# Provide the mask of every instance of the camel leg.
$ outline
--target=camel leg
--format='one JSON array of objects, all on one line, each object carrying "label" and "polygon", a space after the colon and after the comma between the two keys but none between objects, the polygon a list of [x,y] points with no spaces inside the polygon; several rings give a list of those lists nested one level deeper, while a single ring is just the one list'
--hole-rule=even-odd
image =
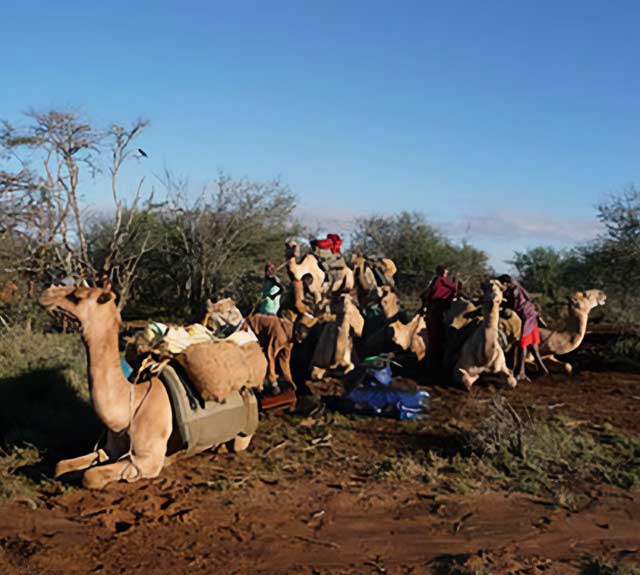
[{"label": "camel leg", "polygon": [[311,379],[315,381],[318,381],[323,379],[326,372],[326,369],[315,366],[315,367],[312,368],[311,375]]},{"label": "camel leg", "polygon": [[151,453],[141,456],[134,455],[133,462],[129,456],[119,461],[109,464],[91,468],[86,471],[83,478],[83,482],[84,486],[90,489],[101,489],[110,483],[123,480],[129,482],[134,482],[143,478],[153,478],[158,476],[164,465],[164,449],[160,452],[156,453]]},{"label": "camel leg", "polygon": [[54,475],[55,479],[72,472],[83,471],[95,465],[103,463],[109,459],[108,454],[102,449],[74,458],[59,461],[56,465]]},{"label": "camel leg", "polygon": [[570,363],[563,362],[552,355],[543,356],[542,360],[548,362],[550,368],[558,368],[563,371],[568,375],[572,374],[573,368]]},{"label": "camel leg", "polygon": [[295,390],[295,385],[291,371],[290,364],[292,349],[292,345],[287,345],[281,349],[278,358],[279,367],[283,377],[285,381],[291,385]]},{"label": "camel leg", "polygon": [[487,371],[483,368],[472,367],[467,369],[461,368],[457,368],[456,372],[457,376],[457,381],[463,385],[467,391],[470,391],[473,385],[478,379],[483,372]]},{"label": "camel leg", "polygon": [[513,389],[517,386],[517,380],[513,373],[511,369],[508,368],[505,363],[505,365],[499,373],[500,373],[506,376],[507,382],[509,386]]}]

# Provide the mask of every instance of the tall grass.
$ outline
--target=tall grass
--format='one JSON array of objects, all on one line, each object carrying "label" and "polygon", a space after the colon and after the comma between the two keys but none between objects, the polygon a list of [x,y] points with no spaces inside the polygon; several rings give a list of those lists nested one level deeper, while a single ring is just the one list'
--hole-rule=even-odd
[{"label": "tall grass", "polygon": [[59,459],[79,454],[84,450],[90,450],[100,431],[100,426],[89,403],[85,353],[78,334],[44,334],[15,327],[0,334],[0,498],[12,497],[27,490],[28,486],[45,481],[50,475],[53,464]]}]

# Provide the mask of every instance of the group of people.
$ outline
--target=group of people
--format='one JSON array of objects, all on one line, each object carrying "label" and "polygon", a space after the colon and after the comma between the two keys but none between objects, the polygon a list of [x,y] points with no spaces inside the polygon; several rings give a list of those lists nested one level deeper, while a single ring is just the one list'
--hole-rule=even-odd
[{"label": "group of people", "polygon": [[[527,291],[520,282],[509,275],[504,274],[496,278],[505,286],[505,298],[506,306],[516,312],[522,323],[522,330],[514,370],[519,381],[528,380],[525,370],[526,359],[528,352],[532,354],[541,372],[546,374],[548,371],[541,358],[539,349],[540,339],[539,325],[542,321],[536,307]],[[444,353],[444,343],[445,333],[444,317],[452,302],[459,294],[464,284],[456,277],[449,279],[449,270],[446,266],[440,265],[436,269],[436,275],[422,296],[422,305],[426,312],[427,333],[429,348],[429,355],[435,368],[440,367]]]},{"label": "group of people", "polygon": [[[443,265],[438,265],[434,277],[421,297],[422,308],[426,313],[428,347],[431,366],[437,369],[441,367],[445,349],[445,328],[444,317],[454,298],[458,297],[463,287],[463,283],[458,276],[449,279],[449,269]],[[526,380],[525,366],[527,354],[532,354],[541,372],[548,373],[539,353],[540,336],[539,325],[542,321],[530,295],[520,282],[509,275],[505,274],[496,278],[505,286],[505,298],[506,306],[514,311],[521,319],[522,327],[514,370],[517,380]],[[277,269],[273,263],[268,262],[265,267],[261,298],[256,311],[263,314],[278,315],[285,289],[277,274]],[[314,297],[310,290],[314,278],[307,273],[295,287],[300,293],[294,294],[294,300],[298,302],[299,311],[311,313],[314,305]]]}]

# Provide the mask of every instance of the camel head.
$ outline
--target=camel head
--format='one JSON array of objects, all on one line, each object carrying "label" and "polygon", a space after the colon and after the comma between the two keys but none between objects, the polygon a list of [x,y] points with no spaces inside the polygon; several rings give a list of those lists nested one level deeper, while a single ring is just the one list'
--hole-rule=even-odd
[{"label": "camel head", "polygon": [[115,303],[116,297],[112,290],[111,284],[107,283],[104,287],[68,286],[51,286],[42,293],[38,302],[54,315],[60,315],[80,324],[85,335],[92,327],[102,327],[120,323],[120,315]]},{"label": "camel head", "polygon": [[597,289],[593,289],[589,290],[576,292],[568,298],[569,311],[578,315],[587,314],[594,308],[600,305],[605,305],[607,296],[604,291]]},{"label": "camel head", "polygon": [[217,335],[226,335],[236,329],[244,319],[233,298],[224,298],[214,302],[207,300],[207,308],[203,324]]},{"label": "camel head", "polygon": [[285,242],[285,259],[289,260],[290,258],[298,259],[300,256],[300,246],[298,242],[294,239],[287,239]]},{"label": "camel head", "polygon": [[500,305],[504,298],[504,291],[505,287],[498,280],[492,279],[483,283],[482,288],[483,295],[482,299],[485,304],[496,305]]},{"label": "camel head", "polygon": [[351,263],[354,268],[365,265],[365,258],[364,254],[356,250],[351,255]]}]

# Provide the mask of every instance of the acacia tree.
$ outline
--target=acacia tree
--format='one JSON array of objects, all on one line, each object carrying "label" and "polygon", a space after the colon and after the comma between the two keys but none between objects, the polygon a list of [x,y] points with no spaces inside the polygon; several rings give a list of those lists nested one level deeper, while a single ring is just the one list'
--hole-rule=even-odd
[{"label": "acacia tree", "polygon": [[157,213],[156,230],[161,229],[162,237],[151,257],[145,259],[139,270],[146,288],[152,290],[165,313],[185,313],[197,314],[208,297],[231,293],[247,307],[251,304],[251,298],[258,290],[264,264],[267,259],[277,261],[283,258],[284,238],[297,230],[290,219],[295,206],[295,199],[289,188],[277,180],[263,182],[238,179],[222,174],[195,197],[190,194],[188,182],[166,172],[161,181],[168,194],[167,204]]},{"label": "acacia tree", "polygon": [[[5,166],[0,172],[0,204],[3,208],[0,230],[7,238],[22,245],[26,253],[21,262],[14,262],[12,271],[25,274],[33,280],[42,281],[61,275],[92,279],[99,275],[111,277],[125,297],[119,301],[122,307],[135,275],[135,268],[150,246],[143,243],[137,256],[123,258],[122,246],[126,243],[141,200],[143,180],[139,183],[131,204],[127,207],[118,189],[118,176],[125,162],[133,157],[132,143],[148,125],[147,121],[137,120],[129,129],[116,124],[106,131],[99,131],[74,112],[53,110],[46,112],[27,112],[28,125],[18,128],[5,121],[0,136],[1,158]],[[89,219],[82,203],[82,190],[88,180],[103,169],[108,165],[114,206],[114,223],[108,251],[98,266],[92,257],[87,235]]]}]

